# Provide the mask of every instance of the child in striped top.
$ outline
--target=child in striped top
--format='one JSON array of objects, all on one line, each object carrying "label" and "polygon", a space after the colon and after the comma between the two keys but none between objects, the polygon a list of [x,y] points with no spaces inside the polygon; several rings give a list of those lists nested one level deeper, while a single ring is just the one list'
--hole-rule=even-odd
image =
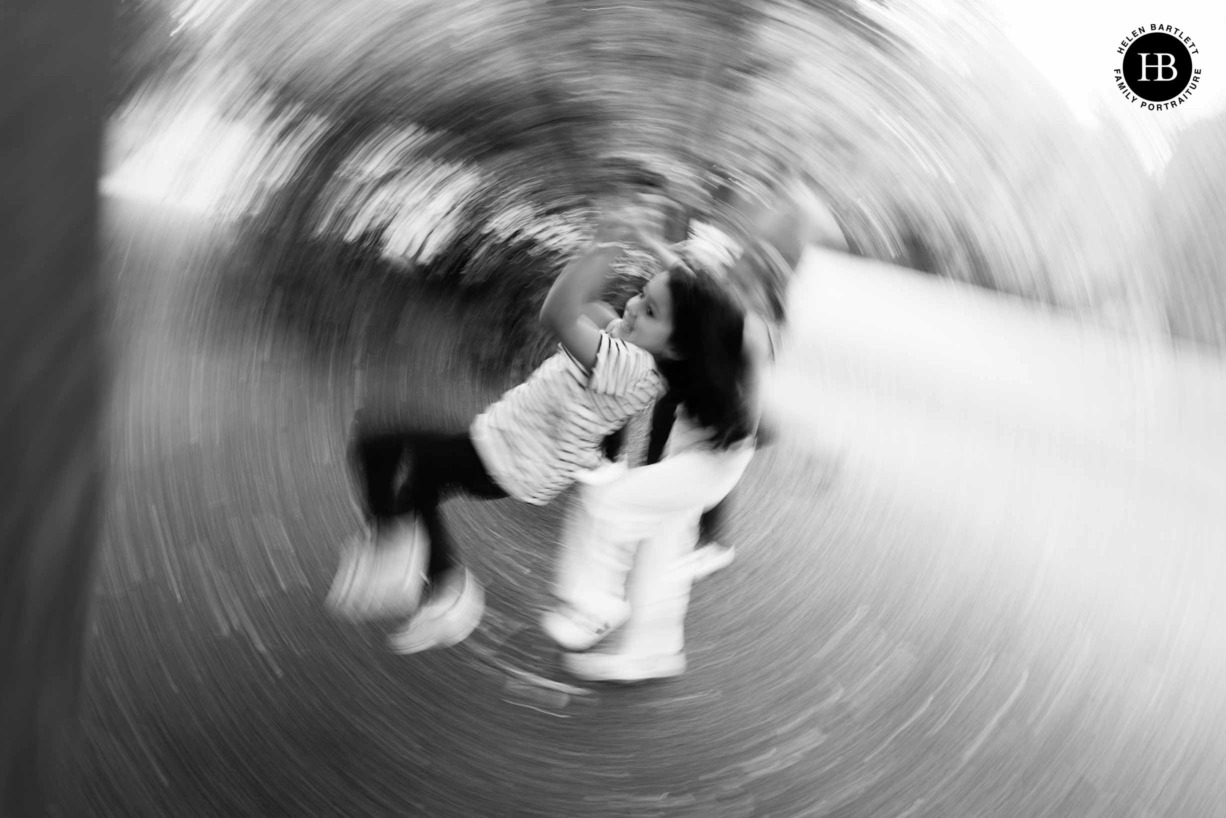
[{"label": "child in striped top", "polygon": [[[393,649],[404,654],[459,643],[477,626],[484,608],[482,589],[472,574],[458,564],[438,510],[442,500],[458,492],[489,499],[511,497],[532,504],[546,504],[584,473],[602,465],[602,439],[654,402],[665,389],[660,364],[681,365],[672,341],[674,321],[702,324],[707,308],[702,299],[689,297],[688,278],[699,274],[685,267],[659,273],[627,304],[623,317],[601,329],[592,319],[592,303],[625,242],[645,241],[650,228],[642,216],[605,218],[594,241],[567,266],[547,295],[539,318],[559,339],[559,351],[540,366],[526,382],[511,390],[474,420],[467,432],[453,434],[372,428],[359,413],[352,446],[356,480],[369,527],[347,550],[328,597],[329,607],[340,617],[355,621],[413,615],[389,640]],[[674,295],[681,291],[687,315],[676,316]]]}]

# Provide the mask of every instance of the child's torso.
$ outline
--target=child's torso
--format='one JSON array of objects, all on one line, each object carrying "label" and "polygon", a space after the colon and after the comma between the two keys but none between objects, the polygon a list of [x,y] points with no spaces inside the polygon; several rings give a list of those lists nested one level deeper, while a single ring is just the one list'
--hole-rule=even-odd
[{"label": "child's torso", "polygon": [[533,503],[546,503],[571,483],[577,473],[597,467],[601,462],[600,442],[657,398],[663,385],[647,352],[635,348],[630,354],[647,356],[647,360],[635,360],[644,373],[625,389],[609,394],[588,387],[593,376],[563,349],[541,365],[526,382],[513,389],[473,422],[473,440],[492,475],[514,498]]}]

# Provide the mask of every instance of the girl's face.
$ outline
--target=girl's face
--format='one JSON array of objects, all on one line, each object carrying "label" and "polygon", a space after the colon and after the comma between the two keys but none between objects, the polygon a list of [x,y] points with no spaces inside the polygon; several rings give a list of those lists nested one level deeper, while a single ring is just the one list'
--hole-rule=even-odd
[{"label": "girl's face", "polygon": [[640,293],[629,300],[624,311],[622,326],[621,339],[640,347],[659,359],[671,356],[671,338],[673,330],[672,299],[668,284],[668,272],[663,272],[651,279]]}]

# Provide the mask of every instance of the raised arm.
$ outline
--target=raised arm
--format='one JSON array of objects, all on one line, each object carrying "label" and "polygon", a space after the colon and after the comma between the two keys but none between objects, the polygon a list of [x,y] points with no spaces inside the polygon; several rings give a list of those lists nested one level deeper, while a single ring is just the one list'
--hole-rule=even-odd
[{"label": "raised arm", "polygon": [[[651,211],[643,208],[633,208],[622,212],[606,216],[601,222],[594,240],[568,264],[553,285],[545,300],[540,313],[540,322],[555,334],[564,347],[583,365],[589,368],[595,366],[602,328],[616,315],[610,308],[602,309],[595,300],[613,263],[618,259],[626,243],[648,244],[656,231]],[[599,327],[595,321],[603,315],[609,318]]]},{"label": "raised arm", "polygon": [[608,302],[596,301],[585,304],[581,313],[594,324],[597,328],[602,329],[606,328],[611,322],[619,317],[617,312]]},{"label": "raised arm", "polygon": [[623,222],[605,219],[598,230],[596,238],[568,263],[551,288],[542,306],[539,319],[543,325],[556,335],[562,344],[580,363],[589,368],[595,366],[601,330],[588,315],[591,303],[598,295],[612,264],[623,253],[620,241],[629,234]]}]

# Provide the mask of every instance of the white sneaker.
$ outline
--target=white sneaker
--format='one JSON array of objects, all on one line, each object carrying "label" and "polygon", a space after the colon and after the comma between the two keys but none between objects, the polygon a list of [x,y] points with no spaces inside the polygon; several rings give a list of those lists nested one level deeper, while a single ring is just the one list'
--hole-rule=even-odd
[{"label": "white sneaker", "polygon": [[716,543],[709,543],[694,550],[689,557],[689,564],[694,582],[703,579],[712,574],[729,566],[735,560],[735,548],[730,546],[723,546]]},{"label": "white sneaker", "polygon": [[642,656],[594,651],[583,653],[566,653],[563,658],[567,670],[576,677],[590,681],[628,684],[677,676],[686,670],[686,660],[684,652],[669,654]]},{"label": "white sneaker", "polygon": [[572,651],[584,651],[597,644],[629,618],[629,605],[622,600],[620,606],[615,610],[603,616],[583,611],[572,605],[566,604],[548,612],[542,617],[542,626],[545,633],[564,649]]},{"label": "white sneaker", "polygon": [[438,647],[450,647],[463,641],[474,631],[481,620],[485,608],[483,588],[471,572],[463,568],[454,568],[445,573],[416,614],[399,629],[388,637],[389,646],[395,653],[410,654]]},{"label": "white sneaker", "polygon": [[403,616],[411,613],[417,609],[425,582],[426,561],[428,554],[428,538],[420,524],[416,521],[398,526],[380,535],[389,540],[379,547],[375,546],[373,533],[358,534],[350,538],[325,603],[338,618],[356,622]]}]

